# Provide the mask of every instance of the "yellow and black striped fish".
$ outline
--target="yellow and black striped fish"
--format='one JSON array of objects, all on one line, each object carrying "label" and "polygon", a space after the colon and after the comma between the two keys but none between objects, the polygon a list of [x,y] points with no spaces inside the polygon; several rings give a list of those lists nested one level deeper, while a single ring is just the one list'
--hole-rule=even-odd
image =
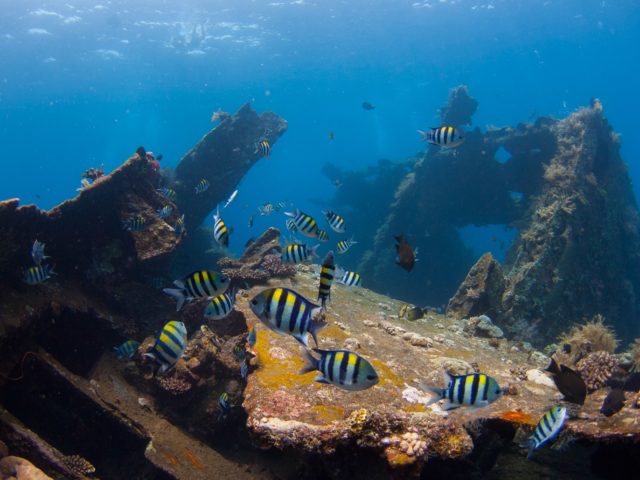
[{"label": "yellow and black striped fish", "polygon": [[453,127],[449,126],[443,126],[439,127],[432,127],[428,133],[421,130],[417,130],[422,136],[421,141],[428,141],[428,143],[445,147],[453,148],[459,146],[464,141],[464,137],[460,131]]},{"label": "yellow and black striped fish", "polygon": [[537,425],[532,436],[529,441],[529,445],[528,458],[530,458],[534,450],[538,448],[558,435],[563,426],[567,416],[567,411],[566,407],[556,406],[544,413]]},{"label": "yellow and black striped fish", "polygon": [[175,321],[170,321],[163,327],[154,344],[144,356],[152,359],[160,365],[159,373],[161,374],[171,369],[182,355],[186,347],[187,341],[187,331],[183,322]]},{"label": "yellow and black striped fish", "polygon": [[33,285],[40,284],[48,280],[51,276],[56,274],[54,271],[54,266],[46,265],[36,265],[29,268],[24,274],[24,280],[26,284]]},{"label": "yellow and black striped fish", "polygon": [[224,247],[228,247],[229,243],[229,236],[230,232],[226,225],[222,219],[219,213],[219,207],[217,212],[214,216],[214,238],[216,242],[220,245]]},{"label": "yellow and black striped fish", "polygon": [[304,235],[310,237],[315,237],[318,228],[317,223],[312,217],[297,209],[294,213],[288,212],[283,212],[288,216],[293,218],[294,223],[298,230]]},{"label": "yellow and black striped fish", "polygon": [[326,305],[326,301],[330,299],[330,291],[334,276],[335,271],[334,256],[333,252],[331,250],[324,259],[320,271],[320,280],[318,298],[321,301],[323,309]]},{"label": "yellow and black striped fish", "polygon": [[319,318],[323,308],[312,303],[296,292],[287,288],[278,287],[264,290],[253,298],[250,302],[250,307],[254,313],[265,325],[278,334],[290,334],[306,347],[308,343],[308,333],[312,336],[317,346],[317,339],[316,334],[327,324]]},{"label": "yellow and black striped fish", "polygon": [[336,273],[337,282],[350,287],[356,286],[357,287],[361,286],[361,278],[359,274],[355,272],[346,271],[338,266]]},{"label": "yellow and black striped fish", "polygon": [[[324,242],[328,241],[329,237],[326,231],[318,228],[316,231],[316,237],[319,241]],[[291,219],[287,220],[290,221]]]},{"label": "yellow and black striped fish", "polygon": [[210,186],[210,182],[206,179],[202,178],[199,183],[196,185],[195,190],[196,195],[198,195],[204,193]]},{"label": "yellow and black striped fish", "polygon": [[230,284],[229,278],[217,272],[204,270],[193,272],[181,280],[173,281],[178,288],[166,288],[162,291],[177,300],[177,306],[176,311],[180,310],[186,301],[190,301],[196,298],[215,297],[226,292]]},{"label": "yellow and black striped fish", "polygon": [[344,389],[353,391],[362,390],[372,387],[379,382],[379,378],[373,366],[364,358],[353,352],[345,350],[326,350],[314,349],[314,352],[320,354],[320,359],[315,358],[308,350],[304,349],[305,365],[299,373],[304,374],[316,370],[320,372],[315,380],[320,383],[332,384]]},{"label": "yellow and black striped fish", "polygon": [[141,231],[147,227],[147,222],[144,216],[138,214],[130,217],[123,222],[123,229],[134,232]]},{"label": "yellow and black striped fish", "polygon": [[474,409],[486,406],[493,402],[502,396],[503,392],[497,382],[491,377],[484,374],[477,373],[460,376],[450,376],[445,372],[445,382],[448,386],[446,388],[430,387],[425,387],[430,393],[434,394],[434,398],[425,405],[429,405],[443,399],[447,400],[443,406],[443,410],[449,410],[465,406],[474,407]]},{"label": "yellow and black striped fish", "polygon": [[233,289],[230,291],[212,298],[205,308],[204,315],[207,320],[218,320],[225,317],[233,310],[235,302],[236,290]]},{"label": "yellow and black striped fish", "polygon": [[256,148],[256,152],[260,153],[261,157],[265,158],[269,158],[271,150],[271,146],[269,141],[267,140],[269,139],[263,139],[257,144]]},{"label": "yellow and black striped fish", "polygon": [[350,248],[352,246],[358,243],[358,242],[353,240],[353,238],[350,238],[352,239],[339,241],[337,244],[337,250],[338,254],[343,254],[347,252]]},{"label": "yellow and black striped fish", "polygon": [[281,261],[288,263],[301,263],[313,258],[316,256],[316,252],[319,244],[309,249],[306,244],[288,244],[285,248],[281,256]]},{"label": "yellow and black striped fish", "polygon": [[345,233],[345,220],[339,215],[332,211],[323,211],[323,215],[324,215],[331,228],[335,231],[339,233]]},{"label": "yellow and black striped fish", "polygon": [[173,201],[175,201],[177,197],[177,193],[172,188],[164,187],[163,188],[157,189],[157,192],[169,199]]}]

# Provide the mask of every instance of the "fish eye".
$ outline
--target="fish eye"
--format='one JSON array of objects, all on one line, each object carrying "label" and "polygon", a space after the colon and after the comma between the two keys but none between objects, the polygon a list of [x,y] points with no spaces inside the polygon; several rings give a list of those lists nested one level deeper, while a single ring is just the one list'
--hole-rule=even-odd
[{"label": "fish eye", "polygon": [[252,301],[251,299],[251,303],[254,305],[256,305],[258,303],[256,299],[253,299]]}]

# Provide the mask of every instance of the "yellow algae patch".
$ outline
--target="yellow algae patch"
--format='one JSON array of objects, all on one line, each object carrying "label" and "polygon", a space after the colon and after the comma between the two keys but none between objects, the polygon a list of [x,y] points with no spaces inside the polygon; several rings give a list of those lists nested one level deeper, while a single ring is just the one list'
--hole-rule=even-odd
[{"label": "yellow algae patch", "polygon": [[372,359],[368,357],[366,357],[374,367],[377,373],[380,380],[379,385],[391,384],[400,388],[404,386],[405,382],[403,378],[398,375],[392,370],[383,362],[376,359]]},{"label": "yellow algae patch", "polygon": [[316,414],[317,418],[325,422],[339,421],[344,419],[345,415],[345,409],[342,407],[330,405],[318,405],[311,408],[312,411]]},{"label": "yellow algae patch", "polygon": [[[321,330],[318,336],[326,337],[330,337],[338,339],[346,339],[347,337],[344,331],[335,325],[330,322],[326,327]],[[319,341],[320,344],[320,338]]]},{"label": "yellow algae patch", "polygon": [[430,409],[430,408],[420,403],[412,403],[414,404],[409,404],[403,407],[407,412],[412,412],[423,413],[431,410]]},{"label": "yellow algae patch", "polygon": [[[298,373],[304,363],[301,354],[294,352],[287,348],[276,347],[272,345],[277,335],[267,330],[260,330],[257,336],[257,341],[254,349],[258,356],[260,363],[260,367],[255,371],[253,375],[265,388],[272,389],[276,389],[282,387],[291,387],[297,385],[307,385],[312,383],[314,377],[307,375],[299,375]],[[283,355],[276,355],[279,351]],[[291,341],[297,343],[293,338]]]}]

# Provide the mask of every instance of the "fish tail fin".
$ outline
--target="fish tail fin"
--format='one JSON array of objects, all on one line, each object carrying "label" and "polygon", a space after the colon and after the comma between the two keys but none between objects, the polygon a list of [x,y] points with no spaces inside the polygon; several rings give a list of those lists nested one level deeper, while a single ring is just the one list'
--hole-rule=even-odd
[{"label": "fish tail fin", "polygon": [[433,135],[431,131],[427,132],[421,130],[417,130],[418,133],[422,136],[420,139],[420,141],[424,141],[429,140],[433,137]]},{"label": "fish tail fin", "polygon": [[327,326],[327,322],[321,319],[317,320],[312,319],[319,313],[323,313],[324,309],[323,307],[317,307],[312,313],[312,318],[309,325],[308,330],[309,333],[312,337],[317,348],[318,343],[317,338],[317,333],[321,330],[326,326]]},{"label": "fish tail fin", "polygon": [[422,390],[432,395],[432,398],[428,402],[423,405],[427,406],[431,405],[446,397],[445,396],[445,389],[437,387],[421,384],[420,387]]},{"label": "fish tail fin", "polygon": [[295,212],[284,212],[285,215],[291,217],[295,218],[299,213],[299,210],[297,209],[296,208]]},{"label": "fish tail fin", "polygon": [[349,241],[349,243],[351,243],[353,245],[358,243],[358,241],[355,241],[352,236]]},{"label": "fish tail fin", "polygon": [[532,456],[535,449],[535,443],[533,440],[529,440],[526,444],[522,445],[525,447],[528,447],[527,458],[527,459],[531,459]]},{"label": "fish tail fin", "polygon": [[168,295],[175,299],[177,303],[176,307],[176,311],[180,311],[186,300],[183,289],[166,288],[162,291]]},{"label": "fish tail fin", "polygon": [[55,270],[54,270],[56,266],[54,263],[50,268],[49,266],[48,272],[47,270],[48,275],[57,275],[57,271],[56,273]]},{"label": "fish tail fin", "polygon": [[317,249],[319,248],[320,244],[317,244],[311,248],[309,252],[309,259],[311,259],[317,257]]},{"label": "fish tail fin", "polygon": [[301,347],[300,350],[303,355],[304,362],[305,362],[302,368],[298,373],[302,375],[318,369],[318,359],[315,358],[307,348]]}]

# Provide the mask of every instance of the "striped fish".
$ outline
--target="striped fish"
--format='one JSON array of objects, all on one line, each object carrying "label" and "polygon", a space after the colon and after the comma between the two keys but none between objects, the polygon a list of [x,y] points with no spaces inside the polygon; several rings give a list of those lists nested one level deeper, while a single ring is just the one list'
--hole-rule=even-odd
[{"label": "striped fish", "polygon": [[262,139],[256,146],[255,154],[256,153],[260,153],[261,157],[265,158],[269,158],[271,150],[271,146],[268,140],[269,139]]},{"label": "striped fish", "polygon": [[318,228],[316,232],[316,237],[319,241],[324,242],[328,241],[329,237],[326,231]]},{"label": "striped fish", "polygon": [[241,345],[235,345],[233,349],[234,356],[240,361],[243,361],[246,357],[246,348],[245,348]]},{"label": "striped fish", "polygon": [[169,205],[166,205],[156,211],[157,214],[159,218],[164,219],[170,216],[173,211],[173,207]]},{"label": "striped fish", "polygon": [[336,278],[338,282],[349,287],[361,287],[361,278],[359,274],[355,272],[347,271],[339,267],[336,270]]},{"label": "striped fish", "polygon": [[134,340],[128,340],[123,343],[119,346],[114,348],[115,353],[117,358],[121,360],[126,359],[131,359],[136,352],[141,343]]},{"label": "striped fish", "polygon": [[34,262],[36,266],[40,266],[42,260],[49,257],[45,255],[44,251],[45,247],[44,243],[40,242],[36,239],[32,246],[31,255]]},{"label": "striped fish", "polygon": [[353,352],[345,350],[326,350],[314,349],[314,351],[320,355],[319,359],[315,358],[306,348],[303,351],[305,361],[305,365],[299,373],[304,374],[313,371],[319,371],[315,381],[326,384],[332,384],[344,389],[353,391],[362,390],[372,387],[379,382],[379,378],[373,366],[365,359],[359,355]]},{"label": "striped fish", "polygon": [[316,256],[316,252],[319,244],[309,249],[306,244],[288,244],[285,248],[281,256],[281,261],[289,263],[301,263],[313,258]]},{"label": "striped fish", "polygon": [[248,336],[247,337],[247,341],[248,349],[253,349],[257,341],[257,333],[254,327],[250,325],[249,328]]},{"label": "striped fish", "polygon": [[439,127],[432,127],[428,133],[420,130],[417,131],[422,135],[421,141],[428,141],[428,143],[451,148],[459,146],[464,140],[464,138],[461,132],[455,128],[450,126],[443,126]]},{"label": "striped fish", "polygon": [[176,191],[172,189],[167,187],[164,187],[157,190],[158,194],[159,193],[170,200],[175,201],[177,197]]},{"label": "striped fish", "polygon": [[249,364],[247,358],[246,358],[242,361],[240,370],[241,378],[245,381],[247,377],[249,372]]},{"label": "striped fish", "polygon": [[285,206],[286,208],[286,203],[282,201],[278,201],[274,206],[274,211],[278,212],[284,210]]},{"label": "striped fish", "polygon": [[318,298],[321,302],[323,309],[326,305],[327,300],[330,300],[330,290],[334,277],[335,270],[334,255],[331,250],[326,256],[320,270],[320,280]]},{"label": "striped fish", "polygon": [[156,340],[154,345],[143,356],[152,359],[160,365],[159,373],[161,374],[173,368],[178,360],[183,355],[187,342],[187,333],[186,328],[183,322],[173,321],[169,321],[163,328]]},{"label": "striped fish", "polygon": [[178,287],[177,289],[171,288],[164,288],[163,292],[177,300],[177,306],[176,311],[180,310],[185,302],[198,298],[215,297],[226,292],[230,284],[229,278],[214,271],[209,271],[204,270],[193,272],[181,280],[174,281],[174,285]]},{"label": "striped fish", "polygon": [[350,248],[352,246],[358,243],[358,242],[353,240],[353,238],[350,238],[352,239],[339,241],[337,244],[337,250],[338,254],[343,254],[347,252]]},{"label": "striped fish", "polygon": [[202,178],[199,183],[196,185],[195,190],[196,195],[202,194],[203,193],[208,190],[210,186],[210,182],[206,179]]},{"label": "striped fish", "polygon": [[334,212],[330,211],[323,211],[323,215],[324,215],[331,228],[338,233],[345,233],[345,220],[340,216]]},{"label": "striped fish", "polygon": [[204,315],[207,320],[218,320],[225,317],[233,310],[235,302],[236,290],[232,288],[232,290],[215,297],[209,302],[205,308]]},{"label": "striped fish", "polygon": [[266,203],[259,207],[258,206],[259,214],[262,216],[267,216],[271,215],[274,211],[274,207],[272,203]]},{"label": "striped fish", "polygon": [[230,401],[228,394],[224,391],[220,396],[218,400],[218,404],[220,411],[218,417],[218,421],[224,419],[228,415],[231,410],[233,406]]},{"label": "striped fish", "polygon": [[567,417],[567,411],[566,407],[556,406],[544,413],[537,425],[532,436],[529,441],[528,459],[532,456],[533,451],[552,439],[556,437],[561,430]]},{"label": "striped fish", "polygon": [[143,230],[147,227],[147,222],[144,216],[138,214],[130,217],[123,222],[123,229],[130,231],[135,232]]},{"label": "striped fish", "polygon": [[218,207],[217,212],[213,217],[214,221],[214,238],[216,242],[220,245],[224,247],[228,247],[229,243],[229,236],[230,232],[226,225],[220,216]]},{"label": "striped fish", "polygon": [[308,343],[308,333],[312,336],[317,346],[317,339],[316,334],[327,324],[319,318],[322,312],[321,307],[312,303],[296,292],[287,288],[278,287],[265,290],[254,297],[250,302],[250,307],[253,312],[268,328],[281,335],[290,334],[306,347]]},{"label": "striped fish", "polygon": [[310,237],[315,237],[318,226],[316,221],[312,217],[297,209],[294,213],[288,212],[283,212],[288,216],[293,218],[295,225],[300,232],[304,235]]},{"label": "striped fish", "polygon": [[430,387],[423,387],[435,396],[425,405],[430,405],[442,399],[446,400],[445,404],[442,406],[443,410],[449,410],[465,406],[473,407],[475,409],[486,406],[493,402],[502,396],[503,392],[497,382],[491,377],[484,374],[477,373],[460,376],[451,376],[445,373],[445,378],[446,388]]},{"label": "striped fish", "polygon": [[183,213],[176,221],[176,223],[174,227],[174,231],[176,236],[180,237],[184,231],[185,225],[185,216]]},{"label": "striped fish", "polygon": [[29,268],[24,274],[23,280],[30,285],[35,285],[40,284],[48,280],[51,276],[56,274],[54,271],[54,266],[46,265],[37,265]]},{"label": "striped fish", "polygon": [[296,232],[298,229],[296,225],[295,220],[292,218],[288,218],[286,221],[286,227],[288,231],[292,232]]}]

